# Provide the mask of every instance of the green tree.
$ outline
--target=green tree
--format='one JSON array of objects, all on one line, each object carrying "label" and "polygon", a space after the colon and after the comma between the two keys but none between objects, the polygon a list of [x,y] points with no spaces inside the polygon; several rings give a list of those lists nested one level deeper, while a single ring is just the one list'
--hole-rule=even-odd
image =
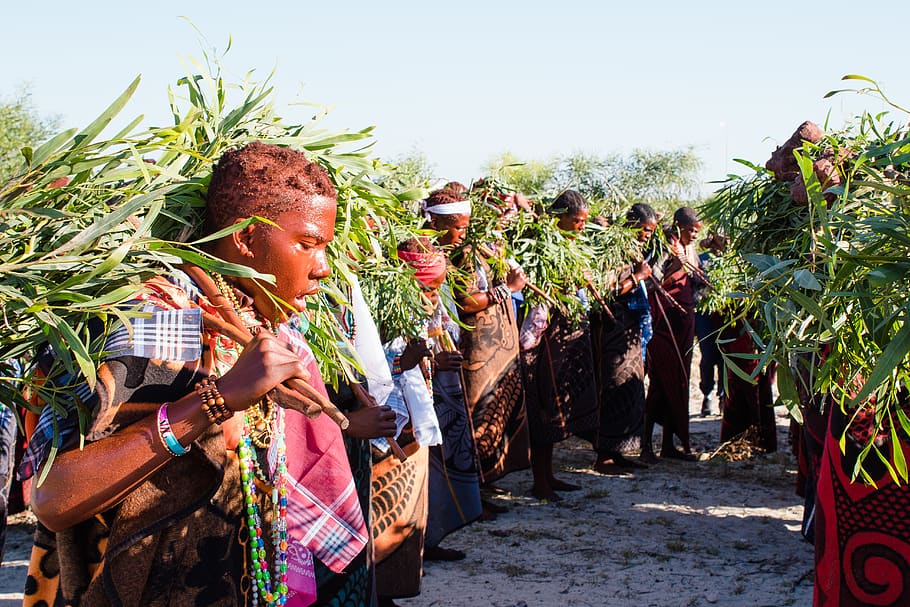
[{"label": "green tree", "polygon": [[508,185],[518,191],[531,196],[539,196],[546,193],[549,185],[553,179],[556,166],[555,161],[523,161],[510,152],[504,152],[487,163],[484,168],[485,173],[492,176],[498,181]]},{"label": "green tree", "polygon": [[23,85],[10,99],[0,99],[0,183],[4,182],[20,171],[25,164],[21,149],[25,147],[34,147],[43,142],[57,127],[59,119],[55,117],[41,117],[34,108],[29,89]]},{"label": "green tree", "polygon": [[703,164],[690,146],[689,148],[666,151],[634,150],[631,155],[621,161],[619,174],[616,176],[617,186],[630,200],[657,204],[668,202],[676,203],[698,198],[700,182],[699,172]]},{"label": "green tree", "polygon": [[390,161],[387,173],[377,177],[377,183],[383,187],[393,192],[398,192],[416,188],[426,188],[433,179],[436,168],[423,153],[415,150],[401,155]]},{"label": "green tree", "polygon": [[701,180],[699,174],[702,164],[692,147],[667,151],[635,150],[628,156],[615,153],[604,156],[585,152],[577,152],[552,158],[542,162],[525,162],[507,151],[486,165],[488,173],[504,184],[526,194],[550,199],[566,188],[576,189],[592,202],[595,213],[614,217],[634,202],[647,202],[664,214],[672,213],[677,207],[698,199]]}]

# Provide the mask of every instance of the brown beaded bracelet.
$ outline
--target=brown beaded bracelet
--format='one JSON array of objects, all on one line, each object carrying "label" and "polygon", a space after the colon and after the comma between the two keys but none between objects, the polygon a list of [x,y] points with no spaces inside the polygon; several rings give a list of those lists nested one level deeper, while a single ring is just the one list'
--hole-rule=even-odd
[{"label": "brown beaded bracelet", "polygon": [[199,395],[202,402],[201,408],[211,423],[221,424],[233,417],[233,412],[226,405],[224,399],[218,389],[216,382],[217,377],[213,375],[200,381],[195,384],[195,390]]}]

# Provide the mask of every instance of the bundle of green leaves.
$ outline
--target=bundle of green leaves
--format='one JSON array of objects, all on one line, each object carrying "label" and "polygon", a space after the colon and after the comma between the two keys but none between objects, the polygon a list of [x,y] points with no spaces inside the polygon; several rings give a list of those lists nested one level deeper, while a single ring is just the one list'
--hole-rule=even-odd
[{"label": "bundle of green leaves", "polygon": [[643,247],[637,240],[636,229],[628,227],[622,222],[615,221],[604,226],[589,222],[581,236],[590,251],[590,275],[594,286],[605,299],[612,298],[618,274],[633,263],[643,260]]},{"label": "bundle of green leaves", "polygon": [[[521,266],[531,283],[535,285],[561,306],[570,317],[580,319],[586,314],[577,295],[577,290],[584,286],[592,264],[593,250],[586,240],[574,234],[561,230],[557,225],[558,217],[543,214],[538,216],[528,212],[521,212],[505,231],[510,254]],[[526,293],[526,302],[530,305],[541,303],[542,298],[534,292]]]},{"label": "bundle of green leaves", "polygon": [[[740,318],[759,318],[752,334],[760,355],[757,373],[776,360],[781,401],[799,418],[799,383],[804,394],[821,394],[852,416],[871,411],[875,427],[857,460],[853,475],[871,482],[862,465],[869,455],[886,465],[896,482],[908,482],[908,470],[899,445],[910,438],[907,390],[910,379],[910,245],[910,141],[905,115],[894,122],[889,114],[862,114],[839,132],[828,134],[817,144],[807,144],[794,152],[805,194],[790,195],[792,184],[776,182],[770,172],[750,164],[754,174],[729,181],[703,211],[727,233],[739,255],[742,281],[732,296],[741,304]],[[826,183],[819,182],[819,160],[837,158],[835,179],[827,172],[820,172]],[[876,83],[862,76],[847,76],[870,84],[860,92],[873,94],[890,103]],[[820,368],[805,362],[810,360],[823,360]],[[892,103],[892,108],[906,115],[907,111]]]},{"label": "bundle of green leaves", "polygon": [[[220,58],[205,56],[205,66],[193,61],[193,71],[177,82],[185,97],[172,90],[167,91],[174,122],[168,126],[140,128],[141,116],[104,139],[101,134],[117,118],[140,83],[138,78],[88,127],[61,132],[36,148],[24,148],[16,176],[0,186],[0,232],[5,245],[0,254],[0,307],[3,311],[3,327],[0,333],[0,361],[25,360],[24,375],[16,377],[7,363],[0,364],[0,401],[31,407],[22,394],[36,393],[42,403],[59,410],[57,396],[39,376],[30,355],[49,342],[57,357],[51,376],[67,373],[83,377],[94,388],[102,344],[112,327],[139,313],[127,303],[141,293],[143,281],[186,261],[212,271],[269,282],[273,278],[209,257],[199,247],[205,241],[198,237],[206,189],[214,163],[225,150],[256,140],[302,149],[327,170],[339,193],[339,218],[330,254],[334,278],[325,289],[343,299],[345,282],[364,260],[390,259],[401,235],[417,229],[404,204],[423,195],[421,188],[393,193],[375,184],[376,176],[392,169],[369,156],[371,128],[353,132],[329,133],[319,127],[322,111],[305,124],[286,123],[275,111],[269,79],[229,84],[222,76]],[[335,376],[345,367],[338,344],[343,338],[328,302],[314,297],[309,312],[309,339],[326,378]],[[405,283],[398,292],[407,298]],[[420,293],[415,283],[409,291]],[[83,422],[88,411],[79,411]]]}]

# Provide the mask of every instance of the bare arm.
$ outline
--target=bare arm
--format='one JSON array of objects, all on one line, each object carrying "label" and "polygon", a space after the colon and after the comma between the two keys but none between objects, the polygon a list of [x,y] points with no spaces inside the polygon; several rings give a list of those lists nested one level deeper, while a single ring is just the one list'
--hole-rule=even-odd
[{"label": "bare arm", "polygon": [[481,291],[475,291],[473,293],[456,298],[456,302],[461,309],[467,313],[475,313],[484,310],[491,304],[491,300],[488,296],[487,292]]},{"label": "bare arm", "polygon": [[[467,313],[473,313],[478,312],[496,304],[497,300],[491,296],[489,291],[475,291],[467,295],[456,297],[456,303]],[[511,269],[506,278],[505,283],[510,292],[517,292],[524,288],[527,282],[527,279],[523,271],[519,266]]]},{"label": "bare arm", "polygon": [[[38,519],[52,531],[59,531],[108,509],[117,504],[174,457],[162,443],[158,435],[156,415],[154,411],[138,421],[80,449],[76,446],[57,455],[43,483],[33,483],[32,506]],[[217,382],[226,404],[234,411],[243,411],[282,382],[293,377],[308,380],[310,376],[297,356],[267,332],[262,332],[241,355],[234,367]],[[193,392],[168,405],[167,413],[171,428],[181,445],[188,446],[209,427],[210,423],[201,408],[201,398]]]},{"label": "bare arm", "polygon": [[634,264],[630,275],[623,278],[617,283],[614,289],[616,296],[626,295],[641,282],[651,276],[651,267],[647,262],[643,261]]},{"label": "bare arm", "polygon": [[[174,457],[163,445],[158,436],[156,415],[153,413],[99,441],[87,444],[82,451],[76,447],[57,455],[43,484],[33,483],[32,494],[32,507],[39,520],[50,530],[59,531],[106,510],[120,502],[133,490]],[[168,406],[168,417],[175,435],[182,445],[190,445],[210,424],[201,409],[201,399],[193,393]]]}]

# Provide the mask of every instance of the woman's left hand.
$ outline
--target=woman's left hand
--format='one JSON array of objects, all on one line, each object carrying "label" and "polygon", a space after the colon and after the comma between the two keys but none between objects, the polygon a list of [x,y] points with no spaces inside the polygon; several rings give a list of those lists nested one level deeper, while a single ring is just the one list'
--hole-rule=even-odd
[{"label": "woman's left hand", "polygon": [[363,407],[347,414],[350,424],[345,431],[348,437],[366,439],[394,436],[397,430],[395,412],[388,406],[378,406],[374,407]]},{"label": "woman's left hand", "polygon": [[447,371],[456,371],[461,369],[463,360],[463,357],[461,353],[456,351],[457,352],[440,352],[435,355],[434,360],[435,365],[438,370]]}]

